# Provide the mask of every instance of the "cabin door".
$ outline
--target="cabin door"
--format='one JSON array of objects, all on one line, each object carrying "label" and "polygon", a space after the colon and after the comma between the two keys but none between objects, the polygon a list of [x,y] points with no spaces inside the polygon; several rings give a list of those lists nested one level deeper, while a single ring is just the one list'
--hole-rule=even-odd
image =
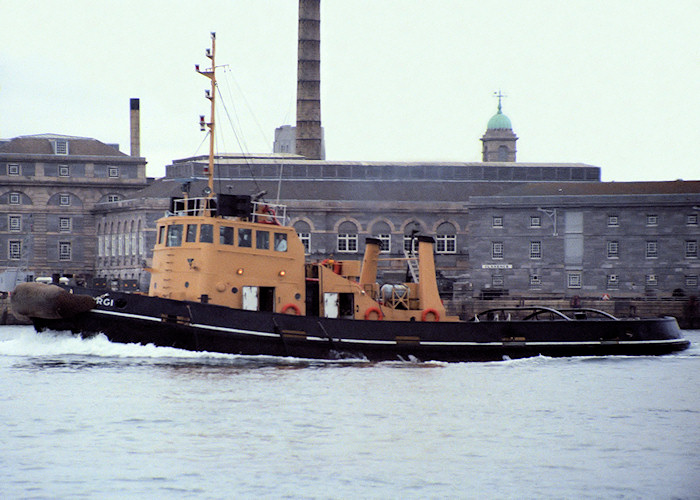
[{"label": "cabin door", "polygon": [[258,295],[258,287],[244,286],[242,289],[242,309],[246,310],[257,311],[259,302]]},{"label": "cabin door", "polygon": [[328,318],[338,318],[339,314],[339,293],[324,293],[324,316]]}]

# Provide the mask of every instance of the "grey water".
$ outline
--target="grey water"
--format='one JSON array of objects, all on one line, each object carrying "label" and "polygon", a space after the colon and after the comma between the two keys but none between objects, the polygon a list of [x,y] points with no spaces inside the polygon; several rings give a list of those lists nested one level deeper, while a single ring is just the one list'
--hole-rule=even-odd
[{"label": "grey water", "polygon": [[100,336],[87,340],[61,333],[35,333],[31,327],[0,327],[0,498],[594,498],[700,498],[700,331],[685,331],[693,343],[689,351],[661,357],[537,358],[484,363],[336,362],[189,352],[151,346],[115,344]]}]

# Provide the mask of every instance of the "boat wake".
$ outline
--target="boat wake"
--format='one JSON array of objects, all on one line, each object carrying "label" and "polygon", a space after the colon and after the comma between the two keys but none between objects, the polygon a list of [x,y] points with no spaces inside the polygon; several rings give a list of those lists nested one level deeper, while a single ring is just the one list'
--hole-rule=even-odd
[{"label": "boat wake", "polygon": [[103,333],[86,339],[68,332],[46,331],[38,333],[30,326],[0,328],[0,356],[34,358],[36,362],[48,366],[81,364],[78,359],[82,360],[84,364],[110,364],[118,360],[123,364],[211,365],[218,366],[254,367],[275,366],[292,368],[297,367],[302,368],[310,366],[342,366],[369,363],[364,359],[316,360],[258,355],[241,355],[199,351],[199,352],[166,347],[152,345],[112,343]]}]

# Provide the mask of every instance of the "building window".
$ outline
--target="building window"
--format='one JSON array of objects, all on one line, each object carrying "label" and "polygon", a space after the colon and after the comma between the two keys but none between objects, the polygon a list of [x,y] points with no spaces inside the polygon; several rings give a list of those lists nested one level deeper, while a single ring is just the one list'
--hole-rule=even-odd
[{"label": "building window", "polygon": [[358,234],[353,234],[343,233],[337,235],[337,248],[339,252],[353,253],[357,252],[358,246]]},{"label": "building window", "polygon": [[541,259],[542,257],[541,246],[541,242],[539,241],[531,241],[530,244],[530,259]]},{"label": "building window", "polygon": [[685,285],[688,287],[696,288],[698,285],[698,275],[686,275],[685,280]]},{"label": "building window", "polygon": [[416,253],[418,248],[418,239],[410,235],[404,235],[404,251],[408,252],[409,253]]},{"label": "building window", "polygon": [[537,274],[533,274],[529,276],[529,284],[530,288],[537,288],[541,286],[541,279],[539,275]]},{"label": "building window", "polygon": [[530,216],[530,228],[540,228],[541,226],[541,217],[537,216]]},{"label": "building window", "polygon": [[70,175],[70,169],[68,165],[59,165],[58,168],[58,173],[59,177],[69,177]]},{"label": "building window", "polygon": [[437,234],[436,237],[436,253],[456,253],[456,235],[452,234]]},{"label": "building window", "polygon": [[505,285],[504,280],[504,276],[502,275],[492,275],[492,282],[491,284],[493,288],[498,288],[502,289]]},{"label": "building window", "polygon": [[71,243],[69,242],[59,242],[59,260],[62,261],[70,261],[71,259]]},{"label": "building window", "polygon": [[686,220],[686,224],[690,226],[697,226],[698,224],[698,218],[697,214],[688,214]]},{"label": "building window", "polygon": [[9,198],[9,203],[15,205],[19,205],[20,203],[20,193],[12,192],[14,193],[10,193]]},{"label": "building window", "polygon": [[380,252],[383,253],[390,253],[391,251],[391,239],[390,234],[379,234],[375,237],[380,240]]},{"label": "building window", "polygon": [[503,226],[503,217],[501,216],[493,216],[492,221],[492,227],[495,228],[502,228]]},{"label": "building window", "polygon": [[311,234],[309,233],[299,233],[298,236],[304,247],[304,253],[308,255],[309,254],[311,253]]},{"label": "building window", "polygon": [[657,241],[647,241],[646,244],[646,253],[645,251],[646,258],[657,258],[658,256],[658,248]]},{"label": "building window", "polygon": [[609,274],[611,275],[607,275],[607,279],[606,280],[608,289],[617,289],[619,286],[619,282],[618,275],[616,274]]},{"label": "building window", "polygon": [[22,256],[22,245],[21,241],[17,240],[10,240],[8,246],[8,256],[10,260],[20,260]]},{"label": "building window", "polygon": [[57,140],[55,141],[54,142],[54,151],[56,155],[67,155],[69,151],[68,145],[68,141],[62,140]]},{"label": "building window", "polygon": [[656,274],[647,274],[645,277],[645,285],[650,287],[654,287],[658,286],[658,279]]},{"label": "building window", "polygon": [[8,164],[8,175],[11,176],[19,176],[20,174],[20,165],[18,164]]},{"label": "building window", "polygon": [[619,242],[617,241],[608,241],[607,244],[607,258],[611,259],[615,259],[619,258]]},{"label": "building window", "polygon": [[115,202],[120,201],[120,195],[115,194],[111,194],[107,196],[107,201],[110,202]]},{"label": "building window", "polygon": [[504,257],[504,246],[503,242],[492,242],[492,258],[495,259],[503,259]]},{"label": "building window", "polygon": [[567,280],[568,288],[581,288],[581,273],[579,272],[569,272],[567,275]]},{"label": "building window", "polygon": [[108,172],[108,176],[111,178],[118,178],[119,176],[119,168],[117,167],[109,167]]},{"label": "building window", "polygon": [[60,217],[59,220],[59,231],[62,232],[70,232],[72,228],[71,219],[70,217]]},{"label": "building window", "polygon": [[698,256],[698,245],[696,240],[689,240],[685,241],[685,257],[688,258],[697,258]]},{"label": "building window", "polygon": [[610,227],[619,227],[619,219],[617,215],[609,215],[607,221],[607,226]]},{"label": "building window", "polygon": [[70,195],[65,194],[61,194],[60,196],[59,194],[59,206],[70,206]]},{"label": "building window", "polygon": [[21,216],[19,215],[9,215],[8,218],[8,222],[9,230],[12,232],[20,232],[21,230]]},{"label": "building window", "polygon": [[658,216],[655,214],[648,214],[646,217],[646,225],[649,226],[657,226],[658,224]]}]

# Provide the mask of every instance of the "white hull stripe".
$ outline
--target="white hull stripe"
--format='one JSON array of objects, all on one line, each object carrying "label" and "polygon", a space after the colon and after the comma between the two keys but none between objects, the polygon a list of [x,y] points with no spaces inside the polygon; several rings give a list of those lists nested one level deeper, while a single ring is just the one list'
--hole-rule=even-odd
[{"label": "white hull stripe", "polygon": [[[684,344],[686,339],[661,339],[659,340],[637,340],[629,341],[625,340],[587,341],[571,341],[549,342],[535,341],[531,342],[521,341],[489,342],[441,341],[416,341],[416,345],[436,347],[445,346],[471,346],[476,347],[480,346],[509,347],[540,346],[572,346],[625,345],[672,344]],[[224,332],[248,335],[279,338],[279,334],[272,332],[264,332],[201,324],[191,323],[186,325],[195,328]],[[332,343],[374,345],[397,345],[405,343],[391,340],[346,339],[332,338]],[[114,316],[150,321],[158,323],[162,322],[161,318],[157,317],[97,309],[92,312]],[[327,342],[327,337],[305,336],[305,340]]]}]

